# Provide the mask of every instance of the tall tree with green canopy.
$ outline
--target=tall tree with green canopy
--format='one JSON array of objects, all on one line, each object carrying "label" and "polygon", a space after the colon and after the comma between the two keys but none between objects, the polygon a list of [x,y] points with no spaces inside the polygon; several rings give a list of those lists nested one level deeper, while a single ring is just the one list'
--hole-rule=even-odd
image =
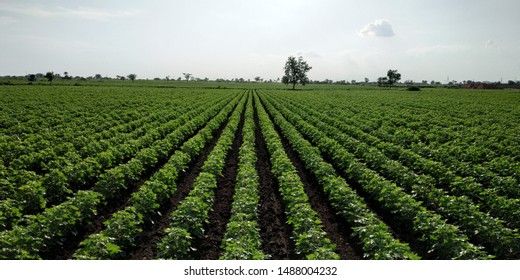
[{"label": "tall tree with green canopy", "polygon": [[286,85],[290,83],[293,85],[293,91],[297,83],[304,85],[309,82],[306,73],[313,68],[310,67],[306,61],[304,61],[302,55],[297,59],[293,56],[289,56],[285,64],[284,70],[285,74],[282,79],[282,82]]},{"label": "tall tree with green canopy", "polygon": [[388,80],[388,84],[391,86],[397,82],[401,79],[401,74],[396,70],[389,69],[387,73]]}]

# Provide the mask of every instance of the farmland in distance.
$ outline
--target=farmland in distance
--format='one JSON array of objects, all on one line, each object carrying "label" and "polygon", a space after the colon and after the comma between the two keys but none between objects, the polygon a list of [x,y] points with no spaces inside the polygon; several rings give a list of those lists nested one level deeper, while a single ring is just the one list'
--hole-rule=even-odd
[{"label": "farmland in distance", "polygon": [[0,259],[459,259],[520,259],[520,91],[428,88],[413,93],[401,88],[379,88],[367,86],[310,85],[292,92],[279,84],[247,83],[204,84],[176,83],[174,87],[137,82],[132,84],[68,86],[18,85],[0,86]]}]

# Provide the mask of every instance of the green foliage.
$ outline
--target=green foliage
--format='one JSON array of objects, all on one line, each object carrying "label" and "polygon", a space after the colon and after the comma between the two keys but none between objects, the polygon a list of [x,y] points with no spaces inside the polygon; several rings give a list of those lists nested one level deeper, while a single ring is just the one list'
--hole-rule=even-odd
[{"label": "green foliage", "polygon": [[22,216],[22,212],[18,205],[18,201],[13,200],[8,198],[8,199],[0,201],[0,231],[4,231],[10,229],[20,220]]},{"label": "green foliage", "polygon": [[[278,96],[273,103],[309,139],[349,175],[350,180],[361,182],[384,206],[387,199],[389,209],[392,213],[401,215],[403,222],[414,220],[414,224],[411,229],[422,236],[425,243],[429,243],[432,255],[445,259],[448,254],[453,258],[488,258],[482,254],[482,249],[468,242],[468,236],[492,254],[500,258],[517,258],[516,249],[519,245],[518,231],[505,227],[515,223],[504,213],[516,214],[516,199],[509,199],[496,195],[500,188],[485,190],[475,178],[483,182],[496,176],[478,165],[460,164],[448,154],[442,154],[442,161],[450,160],[451,168],[459,166],[469,167],[468,171],[459,169],[461,173],[470,174],[469,170],[482,176],[461,178],[444,165],[415,153],[415,147],[426,150],[424,143],[414,144],[414,152],[401,147],[420,140],[412,130],[399,128],[387,134],[376,132],[374,137],[374,128],[359,124],[353,125],[352,116],[345,118],[340,117],[343,113],[334,109],[332,114],[325,114],[319,111],[327,107],[303,105],[295,97],[290,99]],[[511,194],[505,183],[513,181],[503,180],[494,180],[504,186],[504,193]],[[439,212],[442,216],[435,214],[428,214],[424,206]],[[427,223],[432,223],[442,230],[436,231],[432,228],[428,228]],[[384,181],[386,178],[394,180],[401,188]],[[430,218],[424,220],[415,218],[420,213]],[[505,223],[493,217],[497,215],[509,220]],[[415,203],[414,199],[424,200],[425,204]],[[490,213],[483,212],[488,207],[494,210]],[[383,177],[368,169],[377,170]],[[397,139],[398,143],[384,142]],[[341,104],[336,101],[327,106]],[[312,128],[306,121],[317,127]],[[317,106],[323,103],[312,102]],[[418,176],[417,172],[427,174]],[[414,129],[423,128],[415,125]],[[358,140],[351,139],[354,135]],[[475,198],[472,202],[468,197]],[[406,126],[404,121],[400,126]],[[295,113],[302,117],[295,117]],[[449,223],[442,219],[449,219]],[[422,230],[430,232],[425,234]],[[406,193],[413,195],[408,197]],[[450,224],[455,223],[456,227]]]},{"label": "green foliage", "polygon": [[[363,200],[353,191],[349,188],[344,179],[340,178],[335,172],[332,166],[324,161],[321,157],[319,150],[304,139],[296,129],[292,126],[268,103],[266,103],[273,117],[298,154],[299,154],[307,168],[313,172],[328,195],[334,208],[351,223],[355,224],[354,232],[362,241],[365,253],[364,257],[372,259],[416,259],[418,258],[410,249],[407,244],[403,244],[393,238],[389,232],[385,224],[378,220],[373,213],[368,210]],[[325,138],[320,138],[323,144],[318,147],[324,148],[333,155],[340,146],[336,143],[329,141]],[[310,128],[310,126],[301,126],[302,131],[317,136],[321,133]],[[307,218],[313,219],[311,214],[299,210],[295,212],[305,213],[301,215],[295,217]],[[305,197],[305,193],[297,195],[300,197]]]},{"label": "green foliage", "polygon": [[[135,236],[142,231],[144,223],[152,220],[161,204],[171,197],[176,188],[176,180],[181,172],[187,167],[193,157],[197,156],[210,138],[212,134],[224,121],[228,113],[236,104],[240,98],[236,97],[219,112],[217,116],[208,122],[205,127],[200,130],[198,134],[183,144],[180,148],[181,149],[197,140],[203,142],[196,145],[201,148],[192,151],[192,156],[180,151],[176,151],[167,163],[147,181],[141,186],[137,192],[133,193],[129,201],[131,206],[117,212],[109,219],[105,223],[106,228],[100,233],[111,238],[110,244],[116,245],[122,251],[135,245]],[[182,225],[188,227],[200,236],[203,232],[203,226],[207,219],[207,207],[211,204],[212,198],[207,190],[216,184],[214,176],[207,173],[201,173],[196,183],[204,187],[196,187],[193,192],[200,195],[194,195],[192,199],[184,201],[179,208],[185,209],[177,211],[173,220],[177,220]],[[124,166],[123,172],[127,174],[123,181],[129,182],[137,180],[131,174],[139,174],[142,170],[140,165],[141,161],[137,160]],[[97,251],[96,247],[82,249],[87,250],[90,258],[121,258],[119,253],[113,256],[106,255],[104,249]],[[145,149],[139,153],[144,161],[154,165],[153,160],[147,160],[152,153],[150,149]],[[98,235],[94,234],[85,239],[85,244],[97,244]],[[160,246],[168,247],[167,242],[175,242],[170,240]],[[175,238],[179,234],[171,234],[169,238]],[[197,118],[197,121],[204,122],[204,118]],[[84,257],[85,253],[81,253],[78,257]],[[187,130],[183,133],[193,133]],[[205,118],[212,115],[209,113]],[[190,128],[195,130],[196,126]]]},{"label": "green foliage", "polygon": [[[159,252],[157,257],[162,258],[189,259],[192,250],[191,243],[192,238],[202,239],[206,225],[207,227],[210,210],[213,204],[214,195],[214,191],[217,186],[217,177],[221,175],[227,153],[229,152],[240,120],[240,115],[245,104],[246,96],[244,95],[235,109],[214,148],[208,156],[202,168],[202,172],[198,176],[195,181],[193,188],[185,199],[171,215],[171,222],[169,227],[165,231],[167,235],[162,239],[158,245]],[[200,147],[200,151],[205,144],[191,144],[190,141],[204,141],[204,137],[198,138],[194,137],[184,144],[192,147]],[[216,121],[224,122],[224,119],[215,118],[215,125],[208,126],[215,129],[219,126]],[[189,154],[194,151],[191,148],[187,150],[180,148],[185,152]],[[211,133],[205,136],[207,142],[211,138]]]},{"label": "green foliage", "polygon": [[[318,181],[331,205],[352,229],[355,240],[359,241],[366,259],[418,259],[408,245],[399,241],[347,182],[352,183],[371,199],[383,215],[392,215],[392,227],[402,225],[402,230],[416,238],[430,251],[427,257],[442,259],[478,259],[483,258],[518,259],[520,250],[519,222],[520,208],[520,147],[518,139],[518,95],[516,91],[473,91],[421,88],[423,94],[403,94],[402,89],[380,91],[368,86],[349,86],[347,95],[344,86],[309,85],[312,91],[295,94],[280,90],[260,93],[256,98],[264,138],[268,145],[274,173],[279,180],[296,248],[302,259],[335,259],[334,244],[326,238],[320,220],[311,208],[298,176],[285,153],[264,106],[291,147]],[[205,164],[195,188],[177,215],[179,221],[170,228],[160,251],[164,258],[189,258],[194,249],[193,240],[203,235],[212,205],[216,178],[220,175],[238,123],[236,112],[245,102],[237,90],[170,88],[179,85],[169,81],[168,88],[145,88],[147,81],[135,81],[130,88],[121,81],[113,81],[110,88],[101,78],[94,86],[67,87],[67,81],[56,80],[51,88],[42,81],[31,86],[0,87],[0,101],[4,105],[0,120],[0,259],[38,259],[60,248],[83,230],[105,203],[130,197],[125,208],[113,214],[105,223],[105,229],[84,239],[74,258],[87,259],[124,259],[128,250],[135,246],[137,234],[157,219],[160,207],[175,193],[177,180],[213,137],[214,132],[229,120],[229,126]],[[250,98],[247,107],[232,216],[221,244],[223,251],[222,259],[269,259],[261,250],[256,208],[258,204],[258,180],[255,167],[254,136]],[[259,87],[283,88],[279,85],[255,84]],[[128,187],[140,186],[133,194],[127,194]],[[165,163],[160,170],[152,174],[159,164]],[[190,87],[196,83],[184,83],[182,87]],[[153,175],[143,183],[144,175]]]},{"label": "green foliage", "polygon": [[53,245],[61,243],[67,234],[74,231],[79,224],[87,222],[89,218],[96,214],[96,209],[101,201],[101,195],[91,191],[79,191],[76,195],[65,202],[55,207],[45,209],[41,214],[26,217],[25,226],[15,226],[12,230],[2,232],[0,239],[0,259],[38,259],[40,252]]},{"label": "green foliage", "polygon": [[[311,207],[307,197],[303,189],[303,185],[298,176],[294,167],[285,153],[280,138],[256,94],[255,101],[262,133],[271,158],[272,171],[278,180],[280,187],[281,196],[286,206],[287,222],[291,225],[296,243],[295,251],[304,258],[320,258],[323,256],[332,259],[340,258],[334,251],[335,245],[331,243],[329,239],[323,238],[325,235],[321,222],[317,216],[317,214]],[[319,250],[320,254],[316,255]]]},{"label": "green foliage", "polygon": [[165,230],[166,235],[157,246],[159,251],[156,257],[163,259],[180,259],[184,260],[191,259],[190,252],[194,251],[191,246],[191,242],[192,238],[189,232],[185,229],[176,227],[172,227]]},{"label": "green foliage", "polygon": [[252,94],[249,94],[246,110],[244,114],[245,118],[243,130],[243,142],[239,152],[239,168],[237,174],[235,192],[232,205],[232,215],[226,229],[226,232],[221,246],[224,251],[220,259],[229,260],[259,260],[269,258],[261,251],[261,241],[258,222],[257,207],[260,201],[259,194],[259,179],[256,173],[255,165],[257,160],[255,152],[255,125],[253,119]]},{"label": "green foliage", "polygon": [[294,56],[289,56],[284,67],[284,75],[282,78],[282,83],[287,84],[292,84],[294,90],[297,83],[304,85],[308,82],[307,72],[313,68],[308,66],[307,62],[303,60],[303,57],[299,56],[297,60]]},{"label": "green foliage", "polygon": [[401,79],[401,74],[396,71],[398,70],[393,70],[389,69],[387,73],[388,80],[388,84],[391,86],[397,82]]},{"label": "green foliage", "polygon": [[121,257],[121,251],[119,246],[114,243],[115,238],[106,236],[102,234],[94,234],[93,236],[85,240],[80,243],[80,248],[75,252],[73,258],[81,260],[96,260],[117,259]]},{"label": "green foliage", "polygon": [[117,243],[127,247],[134,245],[134,237],[138,233],[142,231],[140,227],[143,221],[143,216],[139,213],[137,213],[134,207],[130,206],[121,211],[116,212],[109,220],[105,222],[106,228],[103,232],[105,235],[113,237],[117,240]]}]

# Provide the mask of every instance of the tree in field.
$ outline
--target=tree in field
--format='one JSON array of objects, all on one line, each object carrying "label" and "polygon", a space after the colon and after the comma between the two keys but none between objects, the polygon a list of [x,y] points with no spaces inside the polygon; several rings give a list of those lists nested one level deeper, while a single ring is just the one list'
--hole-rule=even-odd
[{"label": "tree in field", "polygon": [[66,70],[64,73],[63,79],[68,80],[72,79],[72,76],[69,76],[68,72]]},{"label": "tree in field", "polygon": [[31,74],[27,76],[28,81],[31,82],[36,82],[37,80],[37,76],[35,74]]},{"label": "tree in field", "polygon": [[378,86],[384,86],[388,85],[388,78],[386,77],[379,77],[377,80]]},{"label": "tree in field", "polygon": [[387,83],[388,81],[389,86],[391,86],[397,82],[401,79],[401,74],[396,71],[398,70],[388,70],[387,75],[388,79]]},{"label": "tree in field", "polygon": [[100,74],[95,74],[94,78],[97,80],[101,80],[102,79],[102,75]]},{"label": "tree in field", "polygon": [[45,77],[50,83],[51,86],[52,84],[52,82],[55,76],[53,72],[47,72],[45,76]]},{"label": "tree in field", "polygon": [[183,73],[184,77],[185,77],[186,81],[189,81],[192,76],[192,74],[190,73]]},{"label": "tree in field", "polygon": [[297,60],[294,56],[289,56],[285,64],[284,70],[286,74],[282,78],[282,82],[287,85],[289,83],[293,85],[293,91],[297,83],[304,85],[309,82],[306,73],[313,68],[309,66],[306,61],[304,61],[301,55]]},{"label": "tree in field", "polygon": [[127,75],[128,79],[132,80],[133,81],[136,79],[137,75],[135,74],[131,74]]}]

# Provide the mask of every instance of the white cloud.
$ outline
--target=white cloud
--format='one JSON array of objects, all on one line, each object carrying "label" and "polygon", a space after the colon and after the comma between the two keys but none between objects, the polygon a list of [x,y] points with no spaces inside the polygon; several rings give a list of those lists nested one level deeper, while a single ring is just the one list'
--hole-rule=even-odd
[{"label": "white cloud", "polygon": [[383,19],[379,20],[377,20],[372,23],[370,23],[363,28],[358,34],[364,37],[391,37],[395,35],[392,26],[387,20]]},{"label": "white cloud", "polygon": [[498,46],[497,42],[491,39],[489,41],[488,39],[485,43],[485,47],[488,48],[497,48]]},{"label": "white cloud", "polygon": [[132,16],[140,13],[139,11],[115,10],[98,9],[85,7],[80,7],[72,9],[59,6],[47,8],[35,5],[19,5],[5,4],[0,3],[0,11],[8,12],[9,13],[34,17],[46,18],[63,17],[67,17],[80,18],[90,20],[107,20],[117,18]]}]

